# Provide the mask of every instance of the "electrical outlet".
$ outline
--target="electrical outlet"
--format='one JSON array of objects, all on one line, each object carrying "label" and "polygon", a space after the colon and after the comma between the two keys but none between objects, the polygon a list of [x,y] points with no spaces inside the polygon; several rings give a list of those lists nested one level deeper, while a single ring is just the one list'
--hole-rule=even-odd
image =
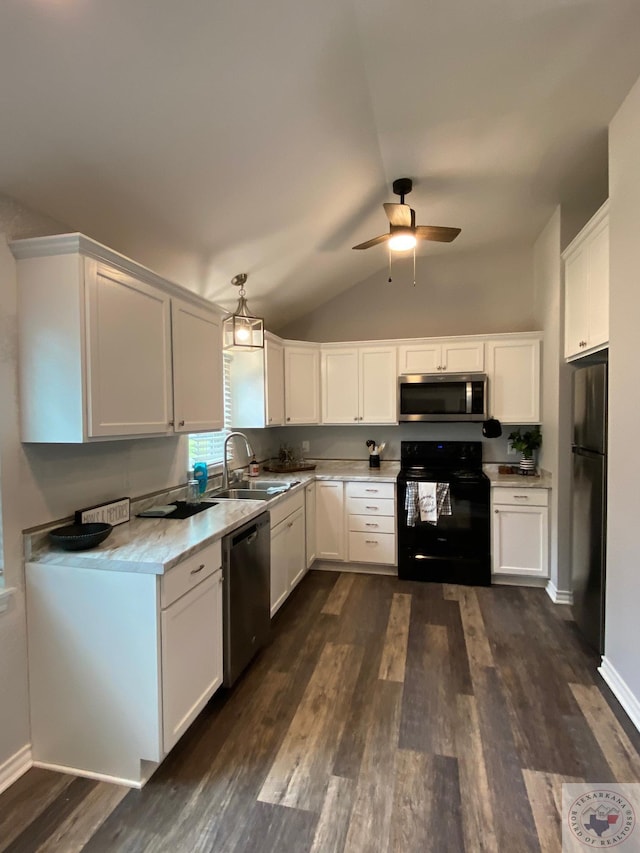
[{"label": "electrical outlet", "polygon": [[507,449],[507,455],[510,456],[516,456],[518,455],[518,451],[514,449],[511,442],[508,442]]},{"label": "electrical outlet", "polygon": [[309,452],[310,448],[310,446],[309,441],[303,441],[301,446],[302,448],[302,452]]}]

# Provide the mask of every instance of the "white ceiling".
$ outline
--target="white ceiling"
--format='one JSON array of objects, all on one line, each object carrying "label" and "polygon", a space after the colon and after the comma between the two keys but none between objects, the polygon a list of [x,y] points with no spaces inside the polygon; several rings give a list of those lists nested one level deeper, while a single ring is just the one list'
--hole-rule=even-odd
[{"label": "white ceiling", "polygon": [[245,270],[250,307],[278,327],[364,279],[388,263],[384,246],[354,253],[352,245],[388,230],[381,202],[396,200],[390,186],[395,177],[412,176],[416,187],[409,199],[419,223],[462,227],[462,233],[452,245],[422,244],[420,254],[464,251],[535,239],[556,204],[568,201],[604,167],[607,124],[640,72],[640,0],[179,0],[4,0],[0,6],[0,191],[119,250],[168,274],[182,266],[193,271],[183,283],[224,305],[236,304],[230,277]]}]

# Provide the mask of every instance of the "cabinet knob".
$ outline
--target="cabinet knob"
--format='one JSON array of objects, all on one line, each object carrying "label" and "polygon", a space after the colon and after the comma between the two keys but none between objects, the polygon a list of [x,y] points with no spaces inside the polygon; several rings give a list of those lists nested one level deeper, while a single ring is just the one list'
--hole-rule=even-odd
[{"label": "cabinet knob", "polygon": [[170,420],[169,422],[168,420],[168,425],[170,426],[174,426],[174,420]]},{"label": "cabinet knob", "polygon": [[179,421],[179,426],[182,427],[185,425],[185,421],[184,420],[180,420],[182,421]]},{"label": "cabinet knob", "polygon": [[496,509],[495,508],[494,513],[498,514],[500,512],[498,511],[500,510]]},{"label": "cabinet knob", "polygon": [[358,421],[358,417],[356,415],[354,418],[354,421]]},{"label": "cabinet knob", "polygon": [[287,422],[290,422],[291,418],[289,417],[286,418]]}]

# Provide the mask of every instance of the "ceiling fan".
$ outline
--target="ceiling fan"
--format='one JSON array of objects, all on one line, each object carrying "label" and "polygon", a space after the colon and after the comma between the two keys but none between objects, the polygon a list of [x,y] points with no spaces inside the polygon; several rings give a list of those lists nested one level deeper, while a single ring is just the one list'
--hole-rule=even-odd
[{"label": "ceiling fan", "polygon": [[404,203],[405,198],[412,190],[412,179],[406,178],[400,178],[393,181],[393,192],[400,197],[400,203],[387,203],[383,205],[390,224],[389,232],[352,247],[357,250],[366,249],[386,241],[391,250],[404,251],[414,248],[418,240],[426,240],[442,242],[452,242],[462,230],[460,228],[433,226],[420,226],[415,224],[415,211]]}]

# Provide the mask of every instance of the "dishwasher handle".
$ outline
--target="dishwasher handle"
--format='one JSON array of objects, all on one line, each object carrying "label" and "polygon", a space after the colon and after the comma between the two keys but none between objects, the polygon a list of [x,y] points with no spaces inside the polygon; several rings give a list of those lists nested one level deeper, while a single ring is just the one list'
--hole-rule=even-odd
[{"label": "dishwasher handle", "polygon": [[242,542],[248,545],[254,541],[260,530],[267,522],[263,520],[255,523],[246,525],[243,529],[236,534],[232,536],[232,540],[231,544],[233,548]]}]

